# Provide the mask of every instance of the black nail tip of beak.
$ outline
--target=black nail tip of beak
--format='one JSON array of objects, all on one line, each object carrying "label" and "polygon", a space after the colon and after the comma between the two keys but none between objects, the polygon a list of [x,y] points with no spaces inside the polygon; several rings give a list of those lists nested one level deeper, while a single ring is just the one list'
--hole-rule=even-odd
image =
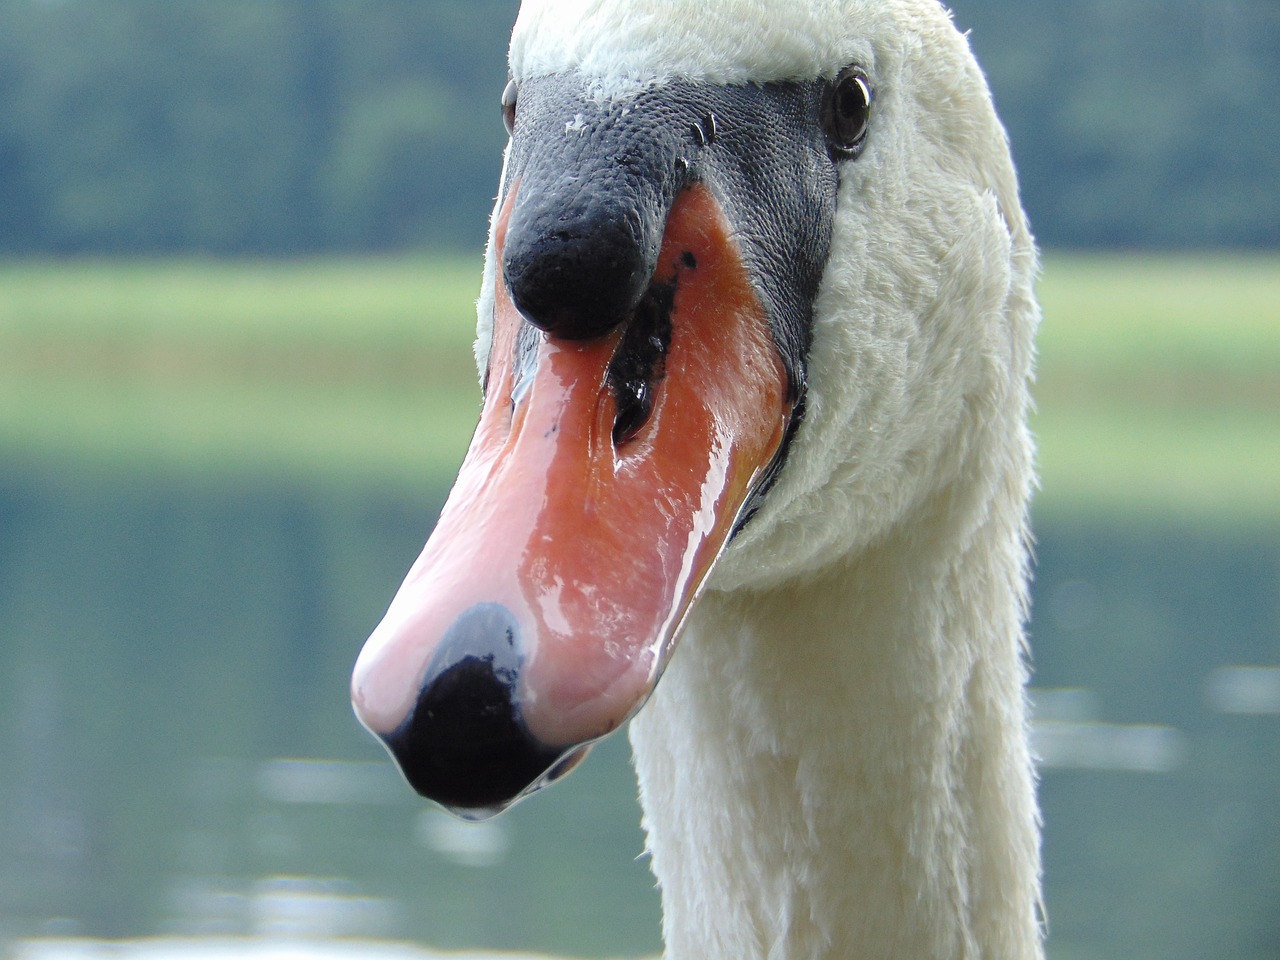
[{"label": "black nail tip of beak", "polygon": [[432,663],[413,714],[395,732],[382,737],[408,782],[418,793],[473,820],[497,813],[531,789],[560,761],[567,748],[543,745],[525,726],[514,699],[521,661],[514,621],[506,609],[496,604],[480,604],[463,613],[450,629]]}]

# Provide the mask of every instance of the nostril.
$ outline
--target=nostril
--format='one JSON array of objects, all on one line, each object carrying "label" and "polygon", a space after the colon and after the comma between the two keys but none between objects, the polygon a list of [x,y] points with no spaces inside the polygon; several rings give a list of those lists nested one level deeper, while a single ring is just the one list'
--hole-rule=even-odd
[{"label": "nostril", "polygon": [[652,414],[658,386],[665,374],[665,360],[672,338],[672,316],[678,280],[674,278],[668,282],[651,284],[637,305],[609,367],[608,382],[614,394],[617,409],[611,437],[616,448],[635,436],[649,420]]},{"label": "nostril", "polygon": [[407,780],[421,794],[466,816],[502,809],[539,781],[566,751],[548,746],[533,737],[521,718],[517,695],[522,656],[516,624],[508,609],[498,604],[479,604],[464,612],[449,630],[429,668],[415,710],[405,723],[384,739]]},{"label": "nostril", "polygon": [[612,441],[615,448],[633,439],[648,420],[652,412],[652,390],[649,382],[644,380],[633,380],[615,384],[617,412],[612,430]]}]

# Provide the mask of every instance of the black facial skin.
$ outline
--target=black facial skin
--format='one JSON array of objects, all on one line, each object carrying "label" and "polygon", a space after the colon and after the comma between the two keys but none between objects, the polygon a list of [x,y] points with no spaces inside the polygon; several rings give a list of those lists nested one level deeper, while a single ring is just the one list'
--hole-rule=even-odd
[{"label": "black facial skin", "polygon": [[677,81],[648,87],[619,103],[596,102],[580,74],[560,74],[526,80],[520,85],[504,195],[518,179],[520,188],[508,226],[503,271],[515,305],[532,323],[554,335],[578,339],[602,335],[628,319],[652,280],[667,215],[678,193],[689,183],[709,185],[736,231],[746,265],[757,283],[795,396],[802,391],[814,296],[826,261],[838,180],[822,121],[825,82],[716,85]]}]

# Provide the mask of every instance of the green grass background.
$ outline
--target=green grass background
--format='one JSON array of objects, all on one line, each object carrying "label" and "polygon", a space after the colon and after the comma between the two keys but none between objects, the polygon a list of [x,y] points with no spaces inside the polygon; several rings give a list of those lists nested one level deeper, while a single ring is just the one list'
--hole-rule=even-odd
[{"label": "green grass background", "polygon": [[[221,480],[242,475],[275,477],[297,483],[383,483],[413,491],[447,484],[459,463],[478,412],[479,397],[470,349],[481,258],[477,257],[322,260],[293,263],[163,262],[12,262],[0,265],[0,457],[62,469],[177,472]],[[1035,426],[1041,449],[1039,512],[1237,523],[1280,522],[1280,257],[1273,255],[1085,256],[1047,255],[1040,292],[1043,309]]]}]

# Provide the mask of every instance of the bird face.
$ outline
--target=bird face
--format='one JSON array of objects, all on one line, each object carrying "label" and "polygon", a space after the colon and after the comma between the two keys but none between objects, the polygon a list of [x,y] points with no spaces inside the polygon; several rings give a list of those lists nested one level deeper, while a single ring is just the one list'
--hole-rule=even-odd
[{"label": "bird face", "polygon": [[[594,3],[569,17],[581,2],[526,2],[512,42],[513,77],[501,101],[511,135],[486,263],[477,345],[485,403],[473,442],[437,527],[357,662],[352,690],[357,715],[386,745],[415,789],[466,817],[488,816],[572,769],[593,742],[616,729],[644,703],[674,648],[682,625],[732,539],[753,540],[756,561],[823,511],[804,507],[848,459],[842,430],[816,437],[807,422],[812,408],[830,431],[840,390],[811,390],[815,359],[827,384],[842,377],[830,359],[868,345],[865,331],[882,319],[867,303],[831,302],[831,286],[862,282],[846,263],[833,282],[829,262],[865,242],[868,180],[849,172],[874,154],[879,110],[871,45],[846,37],[856,24],[826,20],[841,4],[700,4],[684,31],[657,22],[684,9],[685,3]],[[873,354],[866,374],[902,385],[927,373],[876,367],[906,340]],[[726,583],[754,575],[728,550]],[[768,26],[735,46],[724,41],[755,21]],[[792,516],[771,507],[777,488]],[[875,278],[877,252],[861,251]]]},{"label": "bird face", "polygon": [[361,719],[388,743],[418,790],[462,811],[501,808],[553,775],[587,744],[619,727],[643,701],[669,655],[682,620],[735,528],[744,525],[785,459],[788,436],[800,417],[813,298],[822,272],[835,204],[836,164],[825,130],[835,87],[821,82],[734,86],[671,82],[620,100],[594,99],[587,79],[572,73],[532,79],[508,96],[513,133],[491,252],[497,266],[480,425],[440,523],[357,666],[354,692]]}]

